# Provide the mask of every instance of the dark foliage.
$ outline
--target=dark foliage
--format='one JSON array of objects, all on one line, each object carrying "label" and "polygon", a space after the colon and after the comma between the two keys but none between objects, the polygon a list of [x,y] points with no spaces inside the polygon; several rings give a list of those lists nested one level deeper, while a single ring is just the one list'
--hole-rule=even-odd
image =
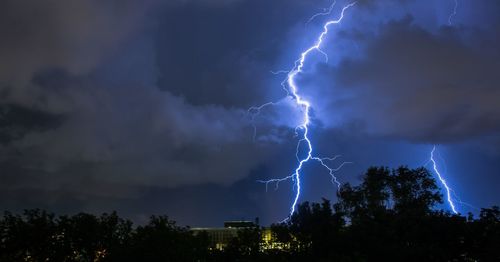
[{"label": "dark foliage", "polygon": [[482,209],[477,220],[470,214],[466,217],[434,209],[435,205],[443,201],[436,184],[429,172],[423,168],[415,169],[401,167],[394,170],[383,168],[369,168],[359,186],[343,185],[338,193],[338,201],[333,205],[325,198],[322,203],[304,203],[298,206],[297,211],[286,223],[274,224],[270,228],[274,245],[264,242],[262,237],[267,231],[258,227],[239,230],[237,237],[228,243],[223,251],[211,249],[208,233],[193,234],[188,228],[179,227],[165,216],[152,216],[148,224],[134,228],[130,221],[119,218],[116,213],[97,216],[82,213],[72,216],[56,216],[41,210],[26,210],[23,215],[16,215],[6,212],[0,220],[0,261],[243,261],[441,261],[500,261],[500,209],[496,207]]}]

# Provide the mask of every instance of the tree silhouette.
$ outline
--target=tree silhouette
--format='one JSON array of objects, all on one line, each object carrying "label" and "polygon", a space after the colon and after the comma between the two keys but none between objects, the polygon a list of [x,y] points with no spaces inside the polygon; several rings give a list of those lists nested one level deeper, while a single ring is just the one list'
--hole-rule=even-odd
[{"label": "tree silhouette", "polygon": [[436,204],[443,202],[435,181],[425,168],[412,169],[403,166],[392,170],[385,167],[373,167],[368,169],[357,187],[346,184],[339,189],[337,202],[332,205],[329,200],[323,199],[322,203],[301,203],[287,222],[271,225],[274,246],[262,241],[263,230],[257,226],[240,230],[237,237],[227,243],[227,248],[222,251],[210,249],[209,236],[207,232],[194,235],[188,228],[178,226],[166,216],[152,216],[147,224],[135,227],[130,221],[120,218],[115,212],[98,216],[82,213],[70,216],[58,216],[40,209],[27,210],[21,216],[6,212],[0,219],[0,261],[147,261],[271,261],[275,262],[286,261],[500,261],[500,209],[496,207],[482,209],[477,219],[471,214],[466,217],[435,209]]},{"label": "tree silhouette", "polygon": [[442,203],[442,197],[438,190],[438,186],[427,169],[424,168],[412,169],[405,167],[400,167],[393,171],[389,183],[391,190],[394,203],[394,210],[400,214],[407,213],[414,216],[424,215],[429,215],[433,207],[438,203]]}]

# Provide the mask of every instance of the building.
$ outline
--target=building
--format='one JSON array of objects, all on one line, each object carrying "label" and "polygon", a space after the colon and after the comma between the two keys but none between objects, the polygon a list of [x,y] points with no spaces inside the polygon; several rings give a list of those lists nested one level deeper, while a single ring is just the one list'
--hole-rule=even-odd
[{"label": "building", "polygon": [[193,228],[189,229],[196,235],[205,232],[208,234],[211,249],[224,250],[227,246],[234,238],[238,237],[238,232],[245,229],[252,229],[259,228],[261,235],[261,241],[260,248],[261,250],[272,249],[282,249],[288,247],[288,245],[281,243],[276,242],[274,237],[270,228],[260,228],[258,225],[259,223],[257,218],[255,222],[249,221],[224,221],[224,227],[216,228]]},{"label": "building", "polygon": [[230,241],[238,236],[238,232],[244,229],[258,228],[258,217],[255,222],[249,221],[224,221],[224,227],[218,228],[191,228],[191,230],[195,235],[205,231],[208,235],[210,243],[210,247],[213,249],[222,250],[230,243]]}]

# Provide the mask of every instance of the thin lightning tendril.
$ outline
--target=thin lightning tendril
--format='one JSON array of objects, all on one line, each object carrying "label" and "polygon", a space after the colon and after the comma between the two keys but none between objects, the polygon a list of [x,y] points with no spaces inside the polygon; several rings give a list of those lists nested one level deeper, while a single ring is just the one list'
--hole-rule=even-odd
[{"label": "thin lightning tendril", "polygon": [[458,4],[458,0],[454,0],[455,5],[454,6],[453,12],[450,15],[448,21],[449,26],[452,26],[452,22],[453,18],[457,15]]},{"label": "thin lightning tendril", "polygon": [[[284,181],[291,180],[295,182],[294,187],[296,191],[290,210],[290,216],[294,214],[301,192],[301,172],[305,164],[311,160],[316,161],[329,171],[331,178],[331,182],[340,187],[340,183],[335,176],[335,172],[339,170],[345,165],[351,162],[345,162],[341,164],[336,168],[332,168],[328,163],[336,160],[341,156],[337,156],[330,158],[324,158],[313,156],[313,146],[309,136],[310,114],[311,106],[310,102],[306,100],[299,95],[299,88],[296,82],[296,78],[303,70],[307,57],[314,51],[321,53],[328,63],[328,55],[321,49],[324,39],[329,32],[329,26],[338,24],[343,20],[345,11],[356,4],[356,1],[343,7],[339,18],[335,20],[330,20],[324,24],[322,33],[319,35],[315,44],[302,52],[299,59],[295,61],[294,67],[288,71],[280,71],[272,73],[287,73],[287,78],[280,84],[288,96],[292,97],[298,107],[302,109],[303,115],[303,119],[301,124],[295,128],[296,136],[299,136],[299,131],[302,131],[296,149],[296,156],[298,164],[293,174],[282,178],[257,181],[265,184],[267,190],[269,184],[275,184],[275,189],[277,189],[280,183]],[[248,112],[252,115],[252,120],[266,107],[277,104],[274,102],[270,102],[260,106],[250,108]],[[316,17],[328,15],[332,12],[335,2],[328,8],[324,12],[316,14],[309,19],[308,23],[315,19]],[[300,148],[305,144],[307,148],[307,155],[301,158],[299,155]]]},{"label": "thin lightning tendril", "polygon": [[330,15],[334,8],[336,4],[336,1],[334,1],[329,8],[325,8],[324,7],[323,12],[318,13],[314,15],[307,21],[306,25],[307,25],[313,21],[315,19],[320,16],[325,16]]},{"label": "thin lightning tendril", "polygon": [[253,133],[253,139],[254,143],[256,141],[257,133],[257,128],[255,124],[254,125],[255,118],[256,116],[260,114],[260,113],[264,108],[270,106],[275,105],[279,102],[268,102],[259,106],[255,106],[248,109],[248,113],[250,114],[250,120],[251,120],[254,132]]}]

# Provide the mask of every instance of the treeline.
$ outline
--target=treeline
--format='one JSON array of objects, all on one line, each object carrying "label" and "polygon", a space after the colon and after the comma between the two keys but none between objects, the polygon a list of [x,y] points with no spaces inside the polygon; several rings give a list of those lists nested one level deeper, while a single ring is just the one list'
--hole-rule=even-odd
[{"label": "treeline", "polygon": [[165,216],[152,216],[148,224],[144,226],[133,227],[132,221],[121,219],[116,213],[104,214],[98,217],[90,214],[81,213],[73,216],[60,216],[56,218],[54,214],[39,210],[26,210],[22,216],[6,212],[0,222],[0,261],[4,262],[23,261],[176,261],[196,261],[202,258],[208,257],[208,240],[206,236],[193,236],[187,228],[179,227]]},{"label": "treeline", "polygon": [[0,261],[500,261],[500,211],[498,207],[482,209],[478,219],[469,214],[465,217],[433,208],[444,200],[431,174],[425,168],[413,169],[401,167],[394,170],[383,168],[369,168],[359,186],[343,185],[338,193],[338,200],[332,205],[327,199],[320,203],[304,203],[298,206],[297,211],[287,222],[271,225],[271,231],[257,227],[241,230],[236,238],[228,243],[223,251],[213,249],[208,234],[203,233],[194,235],[188,228],[180,227],[166,217],[153,216],[147,225],[134,227],[132,222],[121,218],[115,213],[98,216],[83,213],[72,216],[59,216],[39,210],[28,210],[22,215],[5,214],[0,220]]}]

